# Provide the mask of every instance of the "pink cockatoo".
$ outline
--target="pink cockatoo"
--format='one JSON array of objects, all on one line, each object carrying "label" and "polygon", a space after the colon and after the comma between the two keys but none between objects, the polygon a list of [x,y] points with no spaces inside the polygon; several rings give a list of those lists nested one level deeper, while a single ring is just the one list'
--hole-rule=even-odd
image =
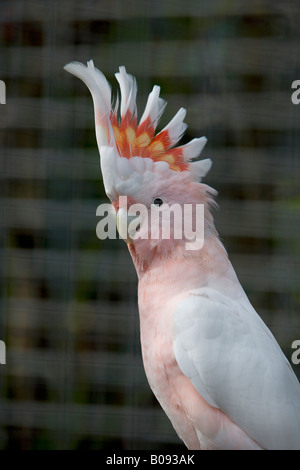
[{"label": "pink cockatoo", "polygon": [[[136,109],[137,82],[122,66],[116,75],[120,88],[121,100],[112,107],[111,88],[104,75],[89,60],[87,67],[77,61],[66,65],[65,69],[82,80],[90,90],[94,102],[96,134],[105,189],[114,209],[118,224],[129,226],[130,217],[126,218],[133,204],[142,204],[146,211],[135,226],[123,237],[128,245],[138,276],[138,297],[142,354],[147,379],[157,399],[188,449],[300,449],[300,390],[299,383],[289,363],[272,334],[253,308],[240,284],[216,231],[211,211],[216,191],[201,182],[211,166],[211,160],[191,161],[199,156],[206,142],[204,136],[185,145],[175,147],[185,130],[185,111],[182,107],[168,125],[155,136],[155,130],[165,106],[165,101],[159,97],[161,87],[155,86],[149,96],[144,112],[138,124]],[[204,206],[203,242],[195,249],[187,249],[186,238],[151,236],[149,220],[152,211],[174,204],[193,206],[192,215],[197,204]],[[161,229],[161,218],[156,229]]]}]

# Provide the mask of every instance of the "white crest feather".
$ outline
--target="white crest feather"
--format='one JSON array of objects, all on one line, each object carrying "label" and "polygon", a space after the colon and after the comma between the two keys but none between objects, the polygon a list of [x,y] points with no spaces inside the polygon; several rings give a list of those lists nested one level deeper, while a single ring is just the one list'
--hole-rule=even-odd
[{"label": "white crest feather", "polygon": [[91,93],[96,104],[100,107],[103,112],[110,113],[111,107],[111,89],[110,85],[101,71],[94,67],[93,61],[89,60],[87,66],[79,62],[72,62],[64,66],[65,70],[81,79],[86,85],[89,89]]},{"label": "white crest feather", "polygon": [[189,164],[189,168],[192,173],[198,178],[202,178],[206,176],[206,175],[209,171],[212,165],[212,160],[210,159],[204,159],[196,162],[192,162]]},{"label": "white crest feather", "polygon": [[202,137],[200,138],[196,138],[191,141],[185,145],[181,147],[183,154],[185,160],[188,161],[192,159],[197,158],[201,153],[207,142],[207,138],[206,137]]},{"label": "white crest feather", "polygon": [[111,88],[104,75],[96,68],[95,68],[92,59],[87,64],[87,66],[78,62],[71,62],[64,67],[65,70],[81,79],[89,89],[93,99],[96,121],[96,132],[99,150],[102,145],[108,145],[110,139],[110,144],[114,145],[114,139],[110,121],[111,107]]},{"label": "white crest feather", "polygon": [[187,127],[187,124],[183,122],[184,119],[186,115],[186,111],[184,108],[180,108],[179,110],[173,118],[169,123],[162,131],[168,130],[171,146],[174,146],[181,138],[185,131]]},{"label": "white crest feather", "polygon": [[151,121],[155,128],[156,128],[158,122],[164,110],[166,105],[166,101],[159,97],[160,91],[160,87],[156,85],[153,88],[153,89],[149,95],[144,112],[140,120],[140,125],[150,116]]},{"label": "white crest feather", "polygon": [[118,81],[120,87],[121,97],[121,117],[125,116],[126,112],[129,110],[132,115],[136,115],[136,102],[137,88],[136,79],[131,75],[126,72],[126,68],[123,66],[119,66],[119,73],[116,73],[115,75]]}]

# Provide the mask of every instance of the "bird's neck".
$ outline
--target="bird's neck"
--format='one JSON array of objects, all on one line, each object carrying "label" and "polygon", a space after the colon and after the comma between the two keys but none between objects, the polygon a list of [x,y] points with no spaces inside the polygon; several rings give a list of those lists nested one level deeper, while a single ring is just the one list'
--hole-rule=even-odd
[{"label": "bird's neck", "polygon": [[196,251],[186,251],[178,244],[174,250],[166,253],[158,254],[156,250],[150,251],[140,251],[133,245],[129,245],[129,249],[136,269],[139,280],[139,291],[144,290],[151,291],[150,286],[152,286],[157,292],[162,288],[166,295],[167,292],[179,293],[188,291],[205,286],[215,287],[216,285],[224,287],[226,293],[230,292],[231,285],[236,285],[237,278],[233,268],[229,260],[225,249],[216,234],[212,234],[206,239],[202,248]]}]

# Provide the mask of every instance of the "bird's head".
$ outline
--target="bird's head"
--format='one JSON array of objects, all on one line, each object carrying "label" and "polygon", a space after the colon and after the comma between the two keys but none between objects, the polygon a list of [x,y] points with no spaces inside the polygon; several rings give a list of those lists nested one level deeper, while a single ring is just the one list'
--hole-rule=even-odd
[{"label": "bird's head", "polygon": [[89,61],[87,66],[77,62],[73,62],[65,66],[66,70],[84,81],[93,96],[97,142],[100,153],[100,163],[106,193],[111,202],[116,214],[118,230],[122,238],[128,243],[131,253],[144,257],[148,254],[159,253],[164,256],[184,247],[189,250],[193,250],[202,248],[203,237],[214,231],[213,220],[208,209],[216,192],[200,181],[211,168],[211,159],[192,161],[199,156],[207,141],[205,137],[194,139],[187,144],[175,147],[187,127],[184,121],[186,110],[181,108],[167,126],[155,135],[156,127],[165,107],[166,103],[160,96],[160,87],[155,85],[148,98],[144,112],[138,123],[136,105],[137,84],[134,77],[126,72],[125,67],[121,67],[116,75],[120,88],[120,97],[113,107],[111,96],[111,87],[102,73]]}]

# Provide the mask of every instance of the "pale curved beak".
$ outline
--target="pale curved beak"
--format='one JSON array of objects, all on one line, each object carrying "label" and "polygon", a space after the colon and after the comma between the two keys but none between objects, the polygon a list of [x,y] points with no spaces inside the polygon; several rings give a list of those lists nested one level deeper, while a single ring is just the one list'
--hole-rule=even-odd
[{"label": "pale curved beak", "polygon": [[139,215],[129,215],[125,209],[121,208],[117,211],[116,219],[117,229],[119,234],[122,239],[127,243],[131,243],[137,238],[136,235],[140,227],[141,219]]}]

